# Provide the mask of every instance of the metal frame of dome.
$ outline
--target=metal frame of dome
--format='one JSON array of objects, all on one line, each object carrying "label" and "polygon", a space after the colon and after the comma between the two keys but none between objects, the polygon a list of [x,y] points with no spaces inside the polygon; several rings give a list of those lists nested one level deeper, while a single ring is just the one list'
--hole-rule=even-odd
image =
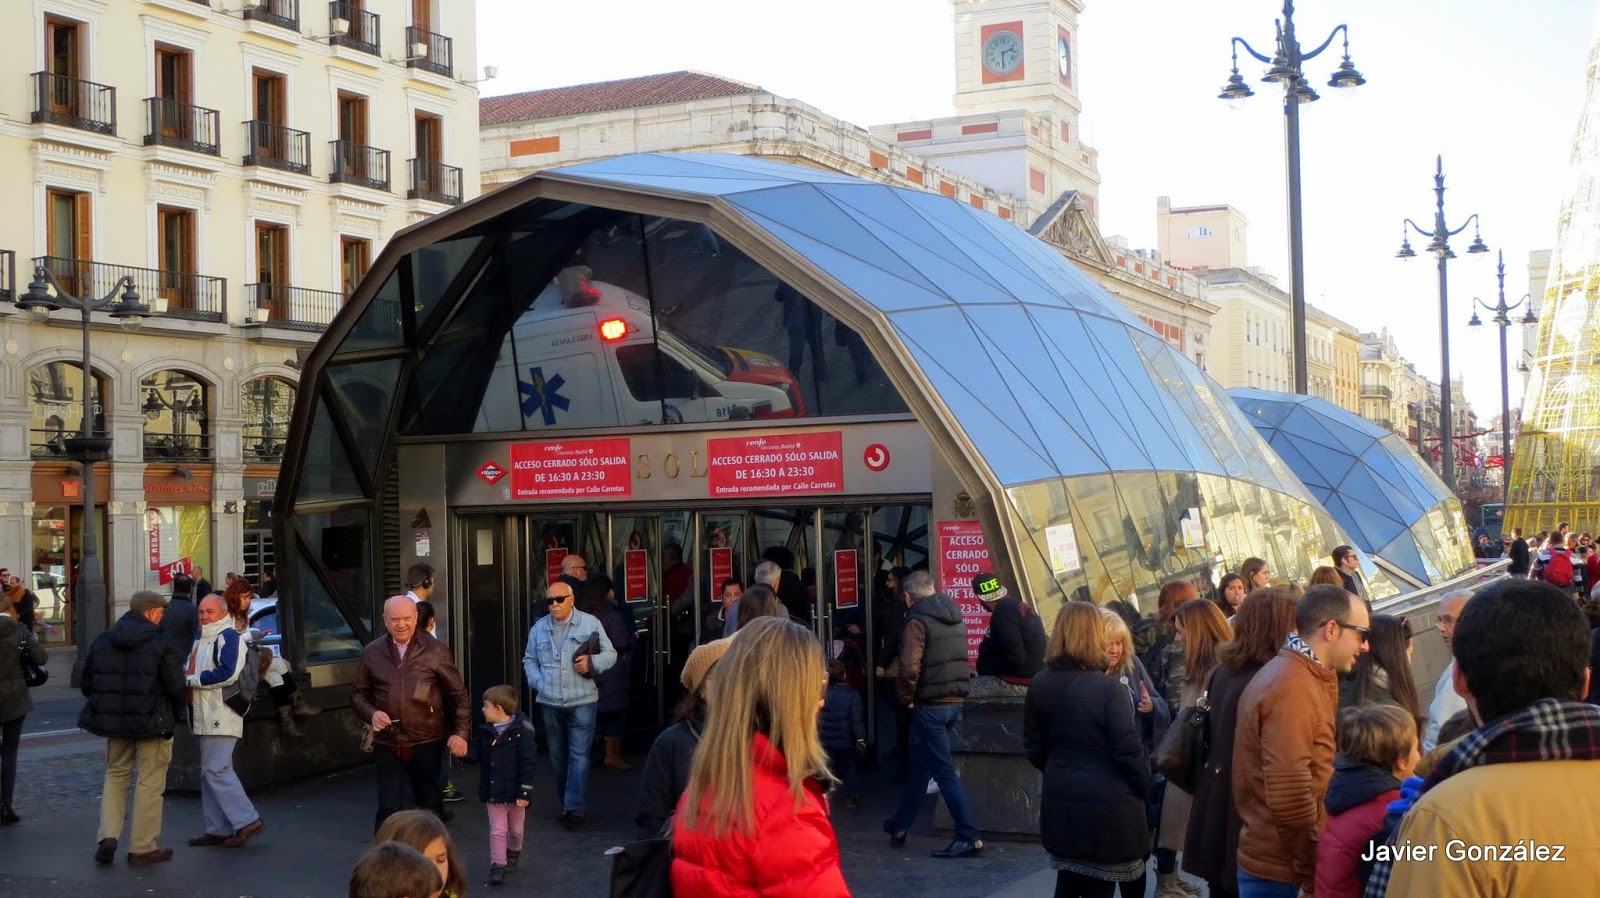
[{"label": "metal frame of dome", "polygon": [[1428,583],[1438,584],[1473,566],[1473,555],[1460,501],[1400,436],[1320,398],[1251,388],[1235,388],[1228,393],[1270,445],[1357,542],[1353,545]]}]

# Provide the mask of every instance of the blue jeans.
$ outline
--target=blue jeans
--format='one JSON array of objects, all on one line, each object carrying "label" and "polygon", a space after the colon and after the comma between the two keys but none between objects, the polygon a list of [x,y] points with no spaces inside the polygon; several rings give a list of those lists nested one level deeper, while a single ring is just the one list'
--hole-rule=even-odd
[{"label": "blue jeans", "polygon": [[1297,898],[1300,890],[1296,883],[1284,883],[1257,878],[1239,869],[1237,876],[1239,898]]},{"label": "blue jeans", "polygon": [[950,747],[950,733],[961,719],[962,704],[958,702],[934,702],[916,707],[910,711],[909,746],[909,760],[906,783],[900,804],[891,820],[897,830],[909,829],[926,794],[926,784],[931,777],[936,783],[953,819],[956,838],[965,841],[976,841],[982,836],[973,821],[970,805],[963,784],[956,771]]},{"label": "blue jeans", "polygon": [[597,714],[597,701],[564,708],[540,705],[553,767],[557,796],[562,803],[563,812],[584,812],[584,800]]}]

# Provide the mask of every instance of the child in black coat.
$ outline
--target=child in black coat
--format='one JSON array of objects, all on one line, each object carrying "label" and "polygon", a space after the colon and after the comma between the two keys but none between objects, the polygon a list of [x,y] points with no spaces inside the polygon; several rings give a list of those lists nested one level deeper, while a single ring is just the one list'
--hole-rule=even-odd
[{"label": "child in black coat", "polygon": [[830,684],[826,692],[818,724],[820,741],[829,754],[829,766],[839,779],[844,793],[844,805],[848,808],[859,807],[860,799],[855,789],[855,766],[858,752],[864,752],[866,735],[863,704],[860,695],[847,679],[848,670],[841,660],[835,659],[829,663]]},{"label": "child in black coat", "polygon": [[486,723],[478,728],[467,759],[481,764],[479,798],[486,803],[489,820],[491,865],[488,883],[495,886],[504,884],[506,872],[517,868],[523,844],[526,810],[531,800],[536,766],[536,741],[533,723],[519,711],[519,699],[515,687],[498,684],[485,691],[482,708]]}]

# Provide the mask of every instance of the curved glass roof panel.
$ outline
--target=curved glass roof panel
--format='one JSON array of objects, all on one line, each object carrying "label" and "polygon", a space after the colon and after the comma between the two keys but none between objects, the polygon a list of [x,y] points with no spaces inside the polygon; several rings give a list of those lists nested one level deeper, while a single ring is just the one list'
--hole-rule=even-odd
[{"label": "curved glass roof panel", "polygon": [[1474,562],[1459,500],[1401,437],[1320,398],[1240,387],[1229,394],[1286,465],[1314,492],[1329,491],[1324,505],[1355,540],[1354,545],[1395,565],[1417,578],[1436,584],[1464,570]]}]

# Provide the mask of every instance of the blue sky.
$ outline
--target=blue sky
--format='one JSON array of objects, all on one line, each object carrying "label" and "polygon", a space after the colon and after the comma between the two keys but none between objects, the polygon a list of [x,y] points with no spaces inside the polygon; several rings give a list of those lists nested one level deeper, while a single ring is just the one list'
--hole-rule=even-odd
[{"label": "blue sky", "polygon": [[[1370,82],[1349,99],[1331,94],[1303,109],[1307,291],[1311,301],[1363,329],[1391,328],[1404,354],[1433,378],[1440,374],[1436,273],[1430,260],[1394,261],[1403,217],[1431,227],[1433,158],[1444,154],[1451,225],[1479,212],[1486,242],[1506,255],[1508,296],[1527,292],[1527,252],[1552,245],[1596,18],[1596,0],[1546,0],[1514,6],[1488,0],[1320,0],[1296,5],[1302,43],[1311,47],[1340,22],[1350,25],[1352,59]],[[812,0],[803,4],[725,0],[588,0],[584,4],[479,0],[479,62],[499,65],[500,77],[483,88],[496,94],[690,68],[751,82],[862,126],[951,113],[954,87],[952,13],[947,0]],[[1240,67],[1258,94],[1241,112],[1214,98],[1228,74],[1231,35],[1270,47],[1278,0],[1088,0],[1078,31],[1085,138],[1101,152],[1101,230],[1153,247],[1155,197],[1169,194],[1177,205],[1230,202],[1249,217],[1251,262],[1287,280],[1281,105],[1255,64]],[[1492,328],[1468,329],[1471,296],[1494,299],[1494,256],[1466,256],[1462,242],[1450,278],[1452,368],[1467,377],[1467,396],[1484,421],[1498,410],[1497,346]],[[1340,60],[1333,51],[1307,65],[1320,88]],[[1519,380],[1512,376],[1512,402],[1518,403]]]}]

